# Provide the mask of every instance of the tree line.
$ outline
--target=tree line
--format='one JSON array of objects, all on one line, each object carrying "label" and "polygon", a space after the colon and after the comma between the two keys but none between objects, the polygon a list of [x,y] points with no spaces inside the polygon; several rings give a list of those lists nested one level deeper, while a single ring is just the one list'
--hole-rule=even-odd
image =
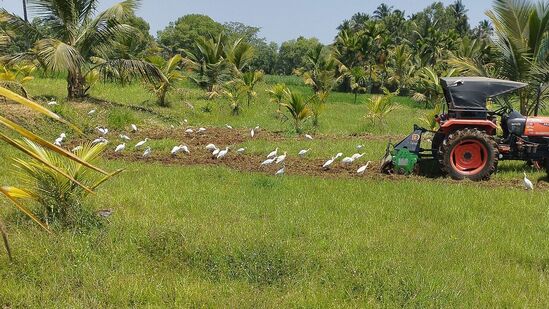
[{"label": "tree line", "polygon": [[[87,89],[99,79],[110,79],[128,83],[137,77],[149,81],[161,104],[165,104],[166,93],[174,81],[188,77],[207,92],[208,96],[225,95],[230,99],[245,97],[248,104],[253,98],[254,86],[264,74],[300,75],[323,102],[332,90],[360,93],[396,93],[409,96],[434,108],[442,98],[438,77],[456,75],[479,75],[527,82],[539,86],[547,84],[549,68],[549,5],[543,1],[494,0],[492,9],[487,14],[487,19],[472,27],[467,16],[467,9],[460,0],[446,6],[440,2],[435,2],[419,12],[408,16],[405,12],[382,3],[373,13],[356,13],[337,27],[338,33],[331,44],[323,45],[318,39],[301,37],[278,44],[271,42],[260,36],[260,28],[235,22],[221,24],[204,15],[193,14],[184,16],[171,23],[154,38],[149,33],[149,23],[134,14],[140,1],[126,0],[96,15],[97,0],[69,1],[73,6],[57,6],[58,0],[29,0],[29,5],[40,17],[28,22],[4,10],[0,11],[0,52],[4,67],[30,62],[47,71],[67,71],[68,96],[72,98],[85,96]],[[530,114],[537,91],[533,88],[519,93],[521,112]],[[541,97],[548,91],[544,85]]]}]

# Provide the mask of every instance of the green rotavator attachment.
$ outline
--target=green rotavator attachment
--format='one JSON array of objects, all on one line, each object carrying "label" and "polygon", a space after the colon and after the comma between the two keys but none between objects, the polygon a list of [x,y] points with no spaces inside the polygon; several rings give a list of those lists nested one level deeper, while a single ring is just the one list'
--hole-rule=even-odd
[{"label": "green rotavator attachment", "polygon": [[393,146],[389,143],[387,147],[386,152],[381,164],[381,171],[390,174],[395,173],[408,175],[414,172],[418,163],[422,157],[422,152],[424,151],[420,146],[422,136],[427,130],[414,125],[414,131],[399,143]]},{"label": "green rotavator attachment", "polygon": [[398,174],[402,174],[407,175],[412,174],[419,159],[417,154],[413,153],[406,149],[401,149],[399,150],[393,150],[392,159],[393,167],[394,171]]}]

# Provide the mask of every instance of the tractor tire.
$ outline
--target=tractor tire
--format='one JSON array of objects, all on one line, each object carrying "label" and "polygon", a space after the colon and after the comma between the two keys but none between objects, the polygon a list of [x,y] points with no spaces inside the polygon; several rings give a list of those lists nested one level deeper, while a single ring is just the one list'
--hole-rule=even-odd
[{"label": "tractor tire", "polygon": [[497,168],[499,154],[496,142],[493,137],[475,128],[467,128],[450,133],[441,146],[438,157],[442,170],[452,178],[458,180],[469,179],[475,181],[488,180]]}]

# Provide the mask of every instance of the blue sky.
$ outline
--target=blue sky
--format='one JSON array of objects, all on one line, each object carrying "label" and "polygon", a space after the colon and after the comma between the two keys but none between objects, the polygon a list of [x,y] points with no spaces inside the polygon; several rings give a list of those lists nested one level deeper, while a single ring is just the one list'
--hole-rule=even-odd
[{"label": "blue sky", "polygon": [[[155,36],[157,31],[162,29],[170,22],[185,14],[196,13],[208,15],[219,22],[237,21],[262,28],[261,35],[272,41],[279,43],[302,35],[308,37],[316,37],[325,43],[330,43],[336,33],[336,28],[344,19],[348,19],[356,12],[372,13],[381,1],[405,11],[407,15],[420,11],[435,0],[341,0],[337,1],[331,0],[171,0],[142,0],[142,5],[136,14],[147,20],[151,26],[151,33]],[[486,18],[484,13],[491,7],[492,0],[462,0],[469,11],[470,23],[474,26],[481,20]],[[22,0],[0,0],[0,6],[11,12],[22,14]],[[99,8],[105,8],[121,0],[101,0]],[[446,4],[450,4],[454,0],[441,0]]]}]

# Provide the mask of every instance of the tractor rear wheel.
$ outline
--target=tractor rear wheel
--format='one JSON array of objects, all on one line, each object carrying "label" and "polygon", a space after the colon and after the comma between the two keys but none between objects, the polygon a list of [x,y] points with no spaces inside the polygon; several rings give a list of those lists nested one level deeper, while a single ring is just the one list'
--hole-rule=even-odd
[{"label": "tractor rear wheel", "polygon": [[486,180],[496,171],[498,162],[498,152],[497,145],[493,137],[480,130],[473,128],[467,128],[450,133],[440,148],[438,158],[443,171],[447,173],[452,178],[457,180],[468,179],[475,181]]}]

